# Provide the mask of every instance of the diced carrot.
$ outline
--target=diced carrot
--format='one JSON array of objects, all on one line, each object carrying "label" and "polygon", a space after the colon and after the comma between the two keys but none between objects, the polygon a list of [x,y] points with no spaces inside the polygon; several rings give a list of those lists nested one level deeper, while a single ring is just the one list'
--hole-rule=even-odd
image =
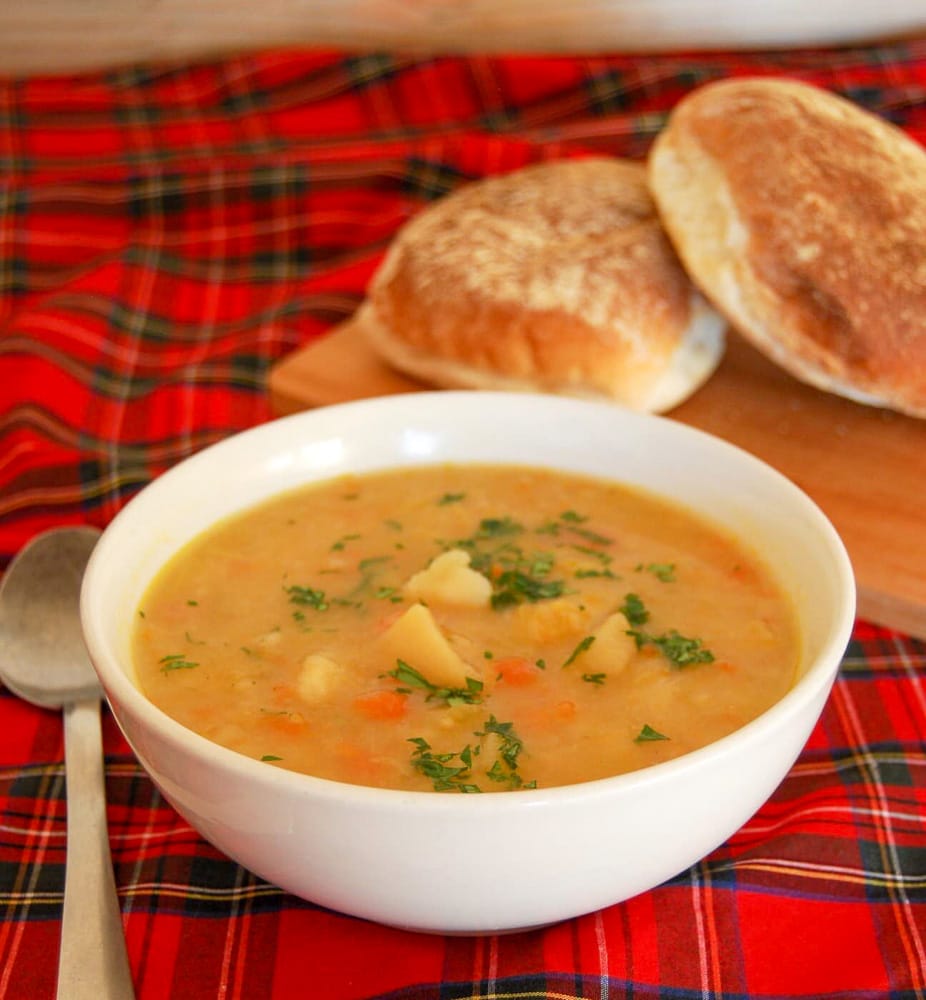
[{"label": "diced carrot", "polygon": [[538,679],[540,671],[536,665],[526,658],[517,656],[512,656],[493,661],[493,667],[497,672],[499,681],[518,687],[530,685]]},{"label": "diced carrot", "polygon": [[272,699],[274,704],[282,706],[291,701],[297,697],[297,693],[295,685],[287,683],[273,684],[272,691]]},{"label": "diced carrot", "polygon": [[391,690],[378,690],[362,694],[355,699],[354,704],[355,708],[368,719],[382,721],[397,721],[405,716],[407,705],[407,696]]},{"label": "diced carrot", "polygon": [[569,700],[565,700],[558,703],[555,708],[555,715],[558,720],[565,721],[574,718],[577,710],[575,702]]}]

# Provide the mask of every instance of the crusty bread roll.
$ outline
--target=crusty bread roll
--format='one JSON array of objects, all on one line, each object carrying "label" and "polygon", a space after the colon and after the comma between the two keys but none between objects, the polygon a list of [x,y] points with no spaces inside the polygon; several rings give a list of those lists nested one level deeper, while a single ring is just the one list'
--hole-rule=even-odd
[{"label": "crusty bread roll", "polygon": [[704,86],[680,101],[653,147],[648,162],[649,182],[665,226],[689,274],[745,337],[795,377],[830,392],[921,417],[926,416],[926,151],[898,129],[841,98],[805,83],[774,79],[732,79]]},{"label": "crusty bread roll", "polygon": [[534,165],[503,176],[470,183],[420,212],[399,231],[372,282],[357,320],[376,351],[394,367],[438,386],[542,391],[609,399],[643,411],[663,411],[682,401],[712,373],[723,351],[725,322],[693,288],[658,221],[642,164],[596,157]]}]

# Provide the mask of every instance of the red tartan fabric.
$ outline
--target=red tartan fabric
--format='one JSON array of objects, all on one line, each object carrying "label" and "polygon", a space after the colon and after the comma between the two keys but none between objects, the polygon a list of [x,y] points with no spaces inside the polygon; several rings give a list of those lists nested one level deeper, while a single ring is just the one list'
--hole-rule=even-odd
[{"label": "red tartan fabric", "polygon": [[[793,75],[828,87],[884,115],[926,144],[926,41],[852,50],[589,58],[422,58],[384,53],[274,52],[195,66],[145,66],[92,75],[0,81],[0,570],[35,532],[64,522],[105,525],[126,500],[161,471],[214,440],[271,417],[264,383],[270,363],[351,313],[395,228],[424,202],[467,180],[545,158],[601,152],[642,158],[675,101],[702,81],[737,74]],[[380,927],[289,897],[236,866],[205,843],[164,803],[105,716],[110,832],[134,978],[139,998],[282,998],[458,1000],[513,998],[684,1000],[699,998],[926,998],[926,645],[859,621],[832,698],[802,757],[768,804],[718,851],[661,887],[600,912],[532,933],[482,938],[441,938]],[[65,814],[61,718],[0,694],[0,998],[52,998],[65,860]]]}]

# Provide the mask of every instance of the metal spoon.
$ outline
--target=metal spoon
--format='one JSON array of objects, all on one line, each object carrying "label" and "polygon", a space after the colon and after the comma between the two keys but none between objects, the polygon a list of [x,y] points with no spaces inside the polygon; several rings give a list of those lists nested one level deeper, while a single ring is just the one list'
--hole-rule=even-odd
[{"label": "metal spoon", "polygon": [[86,653],[79,620],[79,592],[84,569],[100,532],[90,528],[63,528],[44,532],[24,547],[10,565],[0,584],[0,678],[10,690],[35,705],[64,710],[65,757],[67,801],[67,859],[57,991],[58,1000],[131,1000],[134,994],[111,861],[107,826],[100,714],[101,689]]}]

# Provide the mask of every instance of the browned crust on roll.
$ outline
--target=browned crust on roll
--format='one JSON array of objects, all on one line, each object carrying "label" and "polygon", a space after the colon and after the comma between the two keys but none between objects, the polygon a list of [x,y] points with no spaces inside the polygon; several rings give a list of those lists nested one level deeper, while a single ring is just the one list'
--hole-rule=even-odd
[{"label": "browned crust on roll", "polygon": [[794,376],[832,393],[926,417],[926,151],[897,128],[845,100],[811,85],[780,79],[738,79],[706,85],[682,100],[654,144],[649,160],[649,182],[665,225],[691,277],[748,339]]},{"label": "browned crust on roll", "polygon": [[631,162],[598,157],[541,164],[468,185],[424,209],[398,233],[371,284],[360,320],[376,350],[396,367],[438,385],[525,389],[610,398],[638,409],[667,409],[692,392],[715,369],[723,347],[723,322],[695,291],[662,229],[646,185],[645,167]]}]

